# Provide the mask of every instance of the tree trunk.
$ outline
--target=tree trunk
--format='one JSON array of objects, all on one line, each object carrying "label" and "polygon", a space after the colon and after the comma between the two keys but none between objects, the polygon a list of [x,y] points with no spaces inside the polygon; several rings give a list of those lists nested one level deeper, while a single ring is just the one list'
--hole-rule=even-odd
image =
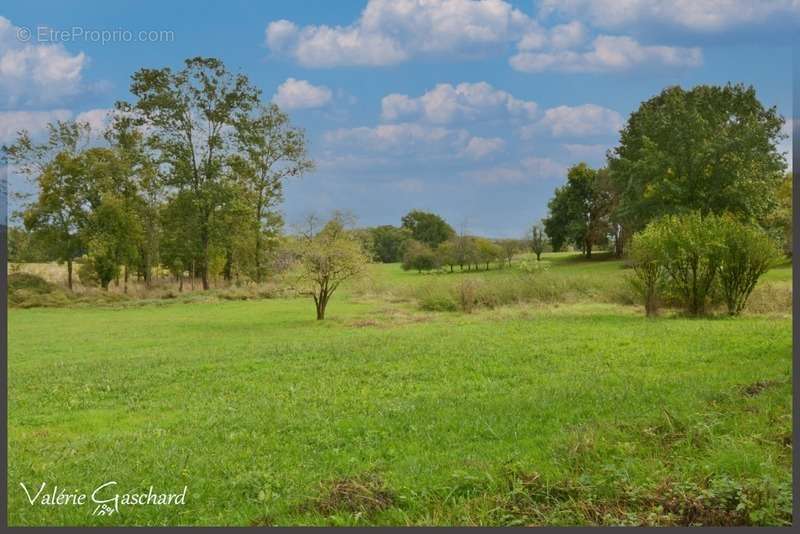
[{"label": "tree trunk", "polygon": [[124,286],[123,290],[126,295],[128,291],[128,286],[129,272],[128,265],[124,265]]},{"label": "tree trunk", "polygon": [[179,276],[179,292],[182,292],[183,290],[183,276],[182,272]]},{"label": "tree trunk", "polygon": [[68,287],[71,292],[73,289],[73,264],[72,259],[68,259],[67,261],[68,279]]}]

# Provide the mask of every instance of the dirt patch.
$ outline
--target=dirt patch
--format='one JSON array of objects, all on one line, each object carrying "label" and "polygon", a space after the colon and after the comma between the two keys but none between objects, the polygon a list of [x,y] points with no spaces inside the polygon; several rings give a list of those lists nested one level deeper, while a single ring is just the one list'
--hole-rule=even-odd
[{"label": "dirt patch", "polygon": [[329,515],[343,511],[354,513],[361,513],[368,516],[391,507],[395,501],[395,496],[380,477],[374,474],[366,474],[350,478],[343,478],[321,483],[320,496],[304,507],[318,512],[324,515]]},{"label": "dirt patch", "polygon": [[764,381],[757,381],[745,386],[742,386],[741,391],[743,395],[751,397],[756,396],[763,392],[764,390],[775,386],[779,384],[779,381],[775,380],[768,380]]}]

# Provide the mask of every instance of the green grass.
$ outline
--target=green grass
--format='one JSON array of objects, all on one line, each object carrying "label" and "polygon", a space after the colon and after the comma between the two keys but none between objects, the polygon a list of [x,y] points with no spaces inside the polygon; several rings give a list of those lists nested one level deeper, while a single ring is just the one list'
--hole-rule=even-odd
[{"label": "green grass", "polygon": [[[590,303],[514,306],[469,314],[419,312],[414,304],[350,298],[344,292],[331,303],[326,322],[314,321],[312,302],[300,299],[183,303],[122,308],[16,309],[9,311],[9,521],[11,525],[76,524],[216,525],[375,524],[628,524],[737,523],[778,524],[791,520],[791,317],[753,315],[730,319],[644,318],[637,307]],[[104,481],[117,480],[120,491],[179,491],[188,486],[185,507],[123,507],[117,517],[92,517],[90,507],[30,506],[18,483],[58,485],[88,493]],[[622,265],[612,260],[585,263],[564,256],[555,258],[553,269],[577,275],[618,276]],[[390,265],[372,267],[381,283],[404,285],[439,277],[406,272]]]}]

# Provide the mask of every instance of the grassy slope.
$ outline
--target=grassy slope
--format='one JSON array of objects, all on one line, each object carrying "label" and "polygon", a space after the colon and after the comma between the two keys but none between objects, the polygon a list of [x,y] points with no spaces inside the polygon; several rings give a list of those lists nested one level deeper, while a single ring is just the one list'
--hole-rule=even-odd
[{"label": "grassy slope", "polygon": [[[580,499],[618,506],[606,521],[622,523],[637,491],[656,493],[670,480],[728,480],[759,487],[782,487],[785,501],[790,480],[791,320],[752,316],[733,319],[645,319],[631,308],[583,304],[554,308],[510,308],[473,314],[426,314],[380,303],[353,303],[341,298],[332,303],[325,323],[313,321],[311,303],[301,300],[180,304],[124,309],[13,309],[9,314],[9,519],[11,524],[158,524],[437,523],[442,524],[587,522],[570,495],[525,507],[513,498],[514,472],[535,473],[558,489],[568,485]],[[89,509],[30,507],[18,483],[43,481],[88,491],[106,480],[118,480],[121,491],[189,487],[186,507],[126,507],[118,518],[92,518]],[[373,513],[319,512],[306,504],[322,492],[320,482],[377,472],[394,496],[391,507]],[[615,272],[612,262],[573,264],[564,264],[600,276]],[[415,278],[393,266],[380,266],[381,278],[398,283]],[[773,510],[754,522],[776,522],[782,515]],[[767,386],[747,394],[742,387],[759,382]],[[776,496],[761,508],[775,509]]]}]

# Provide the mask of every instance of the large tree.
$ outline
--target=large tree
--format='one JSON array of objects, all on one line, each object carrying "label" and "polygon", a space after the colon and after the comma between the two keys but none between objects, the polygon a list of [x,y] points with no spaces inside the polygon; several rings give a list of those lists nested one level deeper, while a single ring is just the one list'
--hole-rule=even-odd
[{"label": "large tree", "polygon": [[282,220],[276,216],[275,207],[281,201],[283,183],[286,178],[297,176],[313,169],[313,162],[307,157],[305,136],[303,131],[290,125],[288,115],[280,110],[275,104],[259,107],[252,116],[243,116],[237,121],[236,130],[237,147],[241,151],[233,159],[233,167],[250,198],[250,215],[254,232],[253,240],[256,282],[262,282],[264,273],[264,262],[265,236],[275,233],[274,225]]},{"label": "large tree", "polygon": [[702,85],[686,90],[677,86],[668,88],[644,103],[634,112],[621,132],[620,143],[609,155],[609,164],[613,179],[618,183],[621,194],[617,215],[632,231],[637,231],[656,216],[698,210],[701,214],[729,212],[743,220],[756,221],[772,210],[773,196],[769,194],[785,172],[785,159],[777,149],[783,120],[775,108],[765,108],[759,100],[753,87],[729,84],[723,87]]},{"label": "large tree", "polygon": [[402,227],[408,230],[414,239],[433,248],[455,235],[455,231],[443,218],[436,214],[419,210],[412,210],[401,218]]},{"label": "large tree", "polygon": [[120,102],[116,105],[120,112],[133,116],[146,133],[148,146],[154,150],[156,160],[162,168],[166,167],[167,185],[190,195],[194,205],[199,243],[200,272],[204,289],[209,289],[209,269],[214,235],[220,209],[228,199],[231,175],[225,171],[232,153],[232,135],[238,122],[255,108],[259,100],[259,91],[251,85],[246,76],[231,74],[219,59],[196,57],[185,61],[184,68],[176,72],[169,68],[155,69],[142,69],[133,74],[130,90],[137,100],[132,104]]}]

